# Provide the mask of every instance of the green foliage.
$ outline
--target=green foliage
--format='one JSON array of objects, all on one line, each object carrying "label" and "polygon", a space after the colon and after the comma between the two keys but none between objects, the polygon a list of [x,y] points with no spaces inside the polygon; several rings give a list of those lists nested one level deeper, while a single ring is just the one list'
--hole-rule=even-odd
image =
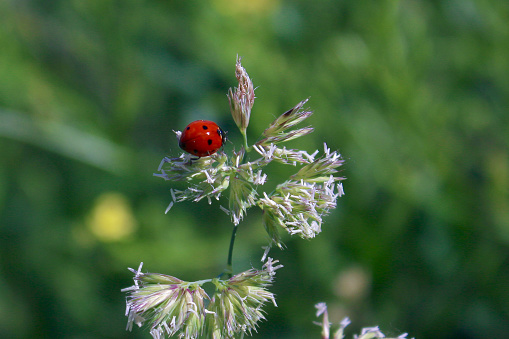
[{"label": "green foliage", "polygon": [[[219,122],[235,146],[244,143],[231,118],[226,89],[236,85],[234,64],[237,53],[254,82],[257,98],[250,117],[250,136],[259,135],[274,118],[308,96],[314,113],[309,119],[316,131],[305,138],[289,142],[288,147],[321,148],[324,141],[345,157],[345,195],[338,203],[338,209],[324,219],[323,232],[310,242],[285,237],[286,250],[273,249],[271,255],[285,265],[273,287],[279,308],[268,308],[266,318],[254,338],[319,338],[319,328],[314,324],[313,304],[327,300],[330,321],[338,322],[347,314],[352,320],[352,331],[368,324],[378,324],[389,335],[404,331],[417,338],[503,338],[509,329],[509,266],[507,260],[509,246],[509,8],[504,1],[248,1],[129,1],[5,1],[0,2],[0,271],[0,338],[71,337],[103,338],[148,337],[145,331],[125,332],[124,303],[120,289],[128,284],[132,275],[126,270],[144,260],[151,272],[168,271],[189,281],[216,274],[223,269],[230,230],[230,219],[205,203],[182,203],[164,216],[171,197],[160,179],[152,177],[162,156],[177,157],[179,150],[173,131],[200,117]],[[266,239],[259,215],[248,215],[238,233],[235,255],[239,269],[250,269],[252,257],[260,257]],[[274,177],[287,178],[290,173],[284,166],[276,167]]]}]

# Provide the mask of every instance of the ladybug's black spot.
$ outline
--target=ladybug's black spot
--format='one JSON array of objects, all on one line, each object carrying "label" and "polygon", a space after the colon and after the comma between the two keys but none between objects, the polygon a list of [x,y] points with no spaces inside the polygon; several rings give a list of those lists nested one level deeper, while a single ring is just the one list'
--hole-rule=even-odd
[{"label": "ladybug's black spot", "polygon": [[190,128],[189,125],[186,129],[187,130],[191,129]]},{"label": "ladybug's black spot", "polygon": [[212,143],[212,139],[208,139],[207,141],[208,145],[211,145]]},{"label": "ladybug's black spot", "polygon": [[195,149],[194,152],[196,154],[198,154],[198,150]]},{"label": "ladybug's black spot", "polygon": [[209,129],[208,128],[208,126],[204,125],[201,127],[205,130]]}]

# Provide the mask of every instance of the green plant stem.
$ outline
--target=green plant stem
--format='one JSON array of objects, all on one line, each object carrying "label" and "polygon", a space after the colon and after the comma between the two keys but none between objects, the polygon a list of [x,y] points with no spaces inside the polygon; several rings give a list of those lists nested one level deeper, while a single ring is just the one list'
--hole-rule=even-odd
[{"label": "green plant stem", "polygon": [[[233,264],[232,266],[233,251],[235,240],[238,225],[234,225],[232,232],[229,249],[227,262],[227,266],[224,273],[228,275],[230,279],[233,275]],[[248,152],[252,149],[248,147],[247,138],[247,134],[245,130],[240,131],[243,137],[244,147],[246,152]],[[243,157],[242,162],[243,164],[246,160],[246,157]]]},{"label": "green plant stem", "polygon": [[248,146],[247,137],[247,132],[241,130],[241,133],[243,137],[244,147],[246,151],[246,152],[250,152],[251,150],[252,149]]},{"label": "green plant stem", "polygon": [[229,277],[230,279],[233,275],[233,268],[232,263],[233,251],[235,240],[237,230],[237,226],[234,226],[232,232],[230,244],[229,248],[227,264],[227,269],[226,267],[225,272]]}]

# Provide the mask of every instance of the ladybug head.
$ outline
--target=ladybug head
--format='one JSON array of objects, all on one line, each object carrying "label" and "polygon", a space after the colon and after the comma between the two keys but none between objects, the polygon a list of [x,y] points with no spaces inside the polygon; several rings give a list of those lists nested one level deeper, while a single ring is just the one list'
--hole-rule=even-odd
[{"label": "ladybug head", "polygon": [[223,146],[228,139],[227,136],[227,132],[223,130],[219,127],[218,128],[218,133],[221,137],[222,141],[222,144]]}]

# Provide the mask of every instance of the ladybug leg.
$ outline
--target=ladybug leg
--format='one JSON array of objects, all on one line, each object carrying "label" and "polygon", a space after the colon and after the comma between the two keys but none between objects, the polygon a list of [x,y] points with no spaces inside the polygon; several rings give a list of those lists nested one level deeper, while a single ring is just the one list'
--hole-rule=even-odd
[{"label": "ladybug leg", "polygon": [[189,160],[188,166],[189,164],[190,166],[194,163],[192,162],[195,161],[199,160],[199,157],[194,158],[191,156],[190,155]]}]

